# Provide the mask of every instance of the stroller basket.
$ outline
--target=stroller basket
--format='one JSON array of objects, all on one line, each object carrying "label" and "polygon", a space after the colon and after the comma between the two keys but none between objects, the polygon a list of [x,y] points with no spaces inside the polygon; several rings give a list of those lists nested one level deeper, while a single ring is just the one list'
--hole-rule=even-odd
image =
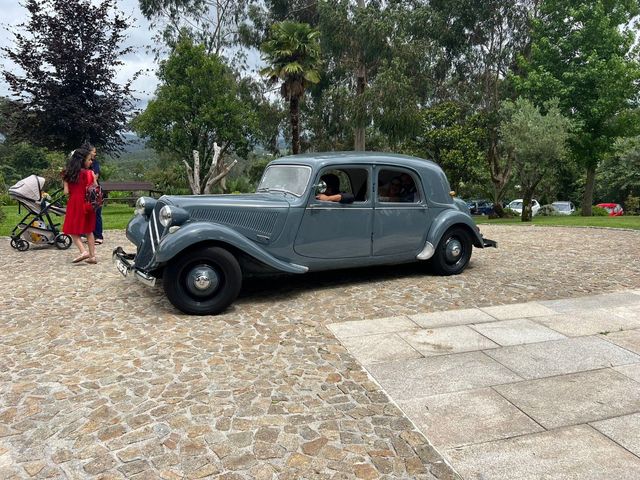
[{"label": "stroller basket", "polygon": [[18,202],[20,207],[24,207],[28,212],[13,229],[11,235],[11,246],[19,251],[25,251],[29,249],[30,244],[42,244],[55,245],[60,249],[67,249],[71,244],[71,238],[59,231],[59,223],[54,223],[50,214],[61,216],[65,214],[66,210],[60,203],[62,196],[60,190],[50,197],[43,192],[45,179],[36,175],[32,175],[21,180],[11,187],[8,192],[10,197]]}]

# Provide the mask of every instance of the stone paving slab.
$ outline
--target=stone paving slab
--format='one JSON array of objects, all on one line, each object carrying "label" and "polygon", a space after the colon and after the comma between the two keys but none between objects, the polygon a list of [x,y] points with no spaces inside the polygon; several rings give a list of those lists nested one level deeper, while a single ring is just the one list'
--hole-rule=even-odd
[{"label": "stone paving slab", "polygon": [[430,329],[423,329],[405,332],[400,332],[397,334],[416,350],[424,356],[432,356],[482,350],[486,349],[497,348],[498,345],[467,326],[453,326]]},{"label": "stone paving slab", "polygon": [[538,324],[528,319],[517,319],[481,324],[471,325],[472,328],[501,346],[509,346],[553,340],[557,340],[566,338],[565,336],[555,331]]},{"label": "stone paving slab", "polygon": [[634,413],[634,414],[622,416],[591,423],[590,425],[640,458],[640,413]]},{"label": "stone paving slab", "polygon": [[436,448],[449,448],[501,439],[542,431],[542,427],[491,388],[472,390],[403,401],[398,402],[402,409],[426,435]]},{"label": "stone paving slab", "polygon": [[492,322],[497,319],[479,309],[474,309],[468,309],[444,311],[426,313],[408,316],[410,319],[423,328],[431,328],[460,325],[465,325],[484,322]]},{"label": "stone paving slab", "polygon": [[380,334],[368,335],[360,337],[352,337],[340,338],[341,342],[358,361],[363,365],[368,366],[375,363],[421,358],[423,355],[414,348],[397,333],[390,333],[388,334]]},{"label": "stone paving slab", "polygon": [[499,320],[506,320],[531,317],[554,315],[557,312],[537,302],[530,302],[528,303],[506,305],[502,305],[487,307],[482,307],[481,310]]},{"label": "stone paving slab", "polygon": [[431,357],[412,360],[376,364],[369,367],[369,371],[391,397],[399,401],[465,390],[521,380],[522,378],[490,358],[482,352],[473,352]]},{"label": "stone paving slab", "polygon": [[611,369],[604,369],[504,385],[494,386],[495,390],[517,407],[547,429],[589,422],[640,411],[640,396],[638,392],[640,385],[622,374]]},{"label": "stone paving slab", "polygon": [[417,329],[417,325],[407,317],[402,316],[400,317],[393,317],[369,320],[351,321],[347,322],[330,324],[328,327],[336,337],[341,339],[351,337],[359,337],[367,335],[390,333],[408,330]]},{"label": "stone paving slab", "polygon": [[635,330],[630,330],[614,332],[602,336],[602,338],[630,351],[640,355],[640,328]]},{"label": "stone paving slab", "polygon": [[589,426],[581,425],[503,440],[447,450],[446,455],[464,479],[483,480],[538,480],[542,479],[583,480],[636,480],[640,469],[640,458],[635,456]]},{"label": "stone paving slab", "polygon": [[640,383],[640,364],[632,364],[634,365],[630,365],[615,367],[613,369]]},{"label": "stone paving slab", "polygon": [[636,319],[628,315],[619,315],[610,309],[599,309],[587,312],[579,312],[549,316],[535,318],[535,321],[567,336],[582,336],[613,332],[640,327],[640,316]]},{"label": "stone paving slab", "polygon": [[577,337],[547,342],[506,347],[485,351],[487,355],[524,378],[533,379],[621,365],[636,363],[640,363],[640,356],[623,349],[598,337]]},{"label": "stone paving slab", "polygon": [[539,303],[550,308],[558,313],[567,313],[588,312],[600,309],[611,309],[629,305],[636,305],[640,304],[640,300],[634,292],[628,290],[623,292],[617,292],[595,295],[591,295],[587,297],[577,297],[540,301]]}]

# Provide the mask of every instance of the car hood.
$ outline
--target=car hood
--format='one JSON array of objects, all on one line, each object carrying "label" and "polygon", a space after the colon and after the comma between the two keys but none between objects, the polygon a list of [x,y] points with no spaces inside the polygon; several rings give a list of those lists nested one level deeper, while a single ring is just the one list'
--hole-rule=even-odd
[{"label": "car hood", "polygon": [[252,194],[238,194],[216,195],[177,195],[173,196],[167,195],[161,198],[165,203],[177,206],[186,210],[190,210],[194,208],[211,207],[250,208],[289,208],[289,202],[283,194],[263,193],[256,193]]},{"label": "car hood", "polygon": [[[206,222],[228,226],[249,239],[264,244],[273,243],[279,236],[285,224],[290,205],[289,201],[284,194],[263,193],[255,194],[233,195],[202,195],[180,196],[165,196],[160,199],[159,203],[171,204],[184,209],[189,213],[189,222]],[[292,200],[297,197],[290,196]]]}]

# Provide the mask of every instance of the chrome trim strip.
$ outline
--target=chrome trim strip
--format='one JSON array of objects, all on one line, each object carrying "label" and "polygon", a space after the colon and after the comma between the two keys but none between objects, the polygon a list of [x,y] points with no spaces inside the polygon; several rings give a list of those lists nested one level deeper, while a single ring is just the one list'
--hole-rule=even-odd
[{"label": "chrome trim strip", "polygon": [[158,233],[156,216],[155,212],[153,212],[152,219],[152,223],[153,229],[150,233],[150,237],[152,249],[154,254],[155,254],[155,241],[153,233],[155,232],[156,236],[158,236],[158,243],[159,241],[159,237]]},{"label": "chrome trim strip", "polygon": [[297,264],[291,263],[289,264],[291,265],[302,269],[306,272],[309,270],[309,267]]},{"label": "chrome trim strip", "polygon": [[138,270],[135,270],[135,275],[137,280],[146,285],[150,287],[154,287],[156,282],[156,278],[152,276],[142,272]]},{"label": "chrome trim strip", "polygon": [[[312,205],[306,207],[306,210],[329,210],[333,211],[344,210],[373,210],[373,206],[365,207],[323,207],[325,206],[320,207],[310,206]],[[350,205],[348,204],[343,204],[346,205]]]},{"label": "chrome trim strip", "polygon": [[426,243],[423,249],[416,257],[419,260],[427,260],[431,258],[434,254],[435,252],[435,248],[430,242],[426,242]]}]

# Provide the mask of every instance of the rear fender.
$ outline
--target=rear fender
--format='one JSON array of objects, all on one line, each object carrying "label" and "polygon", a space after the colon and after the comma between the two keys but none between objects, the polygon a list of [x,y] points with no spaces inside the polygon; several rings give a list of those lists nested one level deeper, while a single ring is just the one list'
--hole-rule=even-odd
[{"label": "rear fender", "polygon": [[467,230],[470,235],[474,246],[478,248],[484,248],[484,242],[475,224],[468,214],[463,213],[459,210],[447,209],[437,216],[432,223],[427,239],[435,248],[444,234],[451,227],[460,225]]},{"label": "rear fender", "polygon": [[234,230],[224,225],[212,223],[194,222],[183,226],[175,232],[167,234],[162,240],[156,250],[155,260],[159,264],[163,264],[171,260],[185,250],[199,243],[213,242],[229,245],[262,263],[278,271],[289,273],[304,273],[308,272],[308,267],[282,261],[276,258]]}]

